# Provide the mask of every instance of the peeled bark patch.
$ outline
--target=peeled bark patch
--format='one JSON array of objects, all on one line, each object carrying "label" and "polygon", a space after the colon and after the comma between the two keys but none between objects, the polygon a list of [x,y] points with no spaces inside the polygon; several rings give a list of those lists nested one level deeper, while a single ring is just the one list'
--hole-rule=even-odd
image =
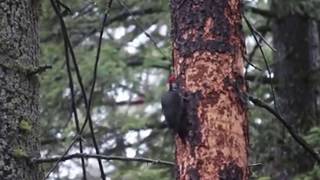
[{"label": "peeled bark patch", "polygon": [[243,68],[244,45],[241,30],[241,15],[240,0],[195,0],[191,1],[185,0],[171,0],[172,16],[172,31],[173,57],[175,73],[179,80],[183,90],[188,100],[187,106],[188,112],[186,119],[188,123],[186,144],[182,143],[177,137],[176,145],[177,179],[202,179],[207,180],[222,179],[222,175],[227,179],[248,179],[247,156],[247,148],[248,144],[246,107],[238,95],[245,91],[243,80]]}]

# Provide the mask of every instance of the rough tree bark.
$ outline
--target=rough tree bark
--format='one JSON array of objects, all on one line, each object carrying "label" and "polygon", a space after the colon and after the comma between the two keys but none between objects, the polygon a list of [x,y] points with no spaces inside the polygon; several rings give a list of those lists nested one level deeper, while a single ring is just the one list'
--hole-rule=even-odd
[{"label": "rough tree bark", "polygon": [[[319,107],[320,103],[320,90],[319,79],[320,57],[319,30],[317,26],[317,22],[306,15],[290,10],[288,5],[289,1],[272,1],[272,8],[278,17],[274,19],[272,29],[274,46],[278,51],[274,54],[275,66],[275,70],[277,103],[278,109],[280,113],[296,131],[302,134],[307,132],[314,126],[319,125],[320,109]],[[278,149],[274,154],[273,162],[269,163],[274,178],[291,179],[296,174],[308,171],[313,168],[314,162],[299,146],[288,137],[284,136],[282,140],[277,143],[273,149]]]},{"label": "rough tree bark", "polygon": [[191,1],[187,0],[171,0],[174,72],[182,89],[187,102],[187,130],[186,145],[176,136],[176,151],[177,179],[186,180],[212,180],[216,179],[223,180],[233,180],[248,179],[248,164],[247,160],[248,136],[247,130],[248,130],[245,99],[242,94],[246,89],[244,84],[243,75],[243,58],[245,51],[241,29],[241,7],[240,0],[195,0]]},{"label": "rough tree bark", "polygon": [[42,174],[39,167],[30,162],[30,158],[39,156],[39,138],[38,134],[39,106],[39,85],[37,75],[33,74],[37,69],[38,65],[39,53],[38,22],[38,5],[33,3],[38,1],[24,0],[2,0],[0,3],[0,180],[38,180],[42,178]]}]

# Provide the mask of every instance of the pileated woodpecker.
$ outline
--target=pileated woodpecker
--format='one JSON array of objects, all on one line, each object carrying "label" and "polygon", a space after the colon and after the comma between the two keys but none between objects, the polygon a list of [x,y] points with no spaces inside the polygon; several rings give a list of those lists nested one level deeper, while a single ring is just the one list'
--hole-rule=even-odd
[{"label": "pileated woodpecker", "polygon": [[165,117],[168,127],[172,130],[173,130],[174,134],[178,134],[182,141],[185,142],[186,129],[185,125],[187,120],[186,118],[185,103],[185,99],[181,93],[181,90],[178,84],[174,75],[170,75],[168,79],[169,89],[169,90],[162,95],[161,99],[162,111]]}]

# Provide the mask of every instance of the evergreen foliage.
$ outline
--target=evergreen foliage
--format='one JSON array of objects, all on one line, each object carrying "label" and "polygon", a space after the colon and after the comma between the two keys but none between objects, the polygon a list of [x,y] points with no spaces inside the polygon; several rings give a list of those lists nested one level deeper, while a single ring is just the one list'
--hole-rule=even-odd
[{"label": "evergreen foliage", "polygon": [[[168,1],[160,0],[126,0],[114,0],[105,31],[102,47],[96,87],[94,93],[92,112],[92,117],[94,121],[95,133],[103,155],[111,155],[143,157],[172,161],[174,160],[174,147],[172,135],[164,126],[164,122],[161,116],[160,97],[162,92],[166,90],[166,80],[171,62],[170,23],[169,5]],[[51,64],[53,68],[40,75],[41,83],[41,123],[42,151],[43,158],[63,154],[66,149],[76,135],[76,131],[71,110],[71,100],[67,77],[62,34],[58,19],[55,15],[49,1],[42,1],[41,30],[41,64]],[[107,2],[102,0],[69,0],[64,3],[71,9],[71,13],[66,12],[64,17],[72,43],[74,47],[84,84],[88,94],[92,83],[92,74],[102,18],[107,6]],[[280,143],[289,143],[296,147],[295,142],[291,140],[286,131],[270,114],[249,104],[250,112],[250,163],[263,163],[262,167],[252,168],[252,179],[266,180],[271,179],[271,172],[268,163],[273,160],[275,151],[274,146]],[[104,163],[107,176],[112,179],[127,180],[167,180],[172,179],[175,170],[159,165],[131,162],[108,161]],[[273,105],[273,97],[268,84],[261,83],[268,76],[261,53],[255,49],[255,42],[248,28],[244,24],[248,57],[254,49],[252,56],[252,64],[262,69],[262,72],[249,65],[248,75],[255,78],[249,82],[251,94]],[[296,11],[303,14],[310,12],[310,17],[318,19],[318,1],[301,1],[294,0],[283,2],[280,8],[287,12]],[[60,177],[60,179],[78,179],[82,176],[80,160],[73,160],[69,162],[63,162],[51,177]],[[270,17],[261,16],[251,9],[246,7],[246,15],[256,29],[264,35],[266,40],[272,42],[272,36],[270,32]],[[320,127],[314,127],[304,135],[306,140],[317,150],[319,150],[320,134]],[[75,85],[77,109],[81,124],[84,122],[86,112],[82,99],[79,84]],[[306,180],[320,178],[320,168],[316,166],[308,172],[297,176],[296,179]],[[100,179],[96,161],[87,160],[87,171],[91,179]],[[264,0],[246,1],[245,6],[269,10],[270,2]],[[83,133],[85,152],[94,153],[88,127]],[[273,61],[271,49],[263,44],[263,49],[267,57],[268,62],[272,67]],[[126,4],[133,16],[129,14],[119,1]],[[141,28],[153,37],[151,39],[147,37]],[[70,152],[78,152],[78,144]],[[47,170],[52,166],[47,164],[43,167]],[[294,155],[294,149],[290,150],[290,156]],[[74,175],[65,173],[70,171],[74,171]],[[283,162],[284,167],[288,162]],[[155,41],[158,47],[154,46]]]}]

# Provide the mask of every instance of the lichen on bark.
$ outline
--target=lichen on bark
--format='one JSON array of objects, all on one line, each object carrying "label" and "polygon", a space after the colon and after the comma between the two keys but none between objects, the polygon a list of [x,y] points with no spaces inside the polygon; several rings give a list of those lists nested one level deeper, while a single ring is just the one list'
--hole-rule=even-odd
[{"label": "lichen on bark", "polygon": [[[36,76],[29,77],[25,74],[36,69],[39,63],[39,49],[38,26],[38,13],[30,0],[4,0],[0,2],[0,180],[37,180],[42,178],[42,174],[38,165],[31,165],[27,157],[28,156],[36,157],[39,156],[39,138],[38,131],[39,109],[39,83]],[[28,124],[33,127],[32,132],[28,133],[22,132],[19,127],[19,123],[28,120]],[[24,158],[17,157],[18,154],[24,156]]]}]

